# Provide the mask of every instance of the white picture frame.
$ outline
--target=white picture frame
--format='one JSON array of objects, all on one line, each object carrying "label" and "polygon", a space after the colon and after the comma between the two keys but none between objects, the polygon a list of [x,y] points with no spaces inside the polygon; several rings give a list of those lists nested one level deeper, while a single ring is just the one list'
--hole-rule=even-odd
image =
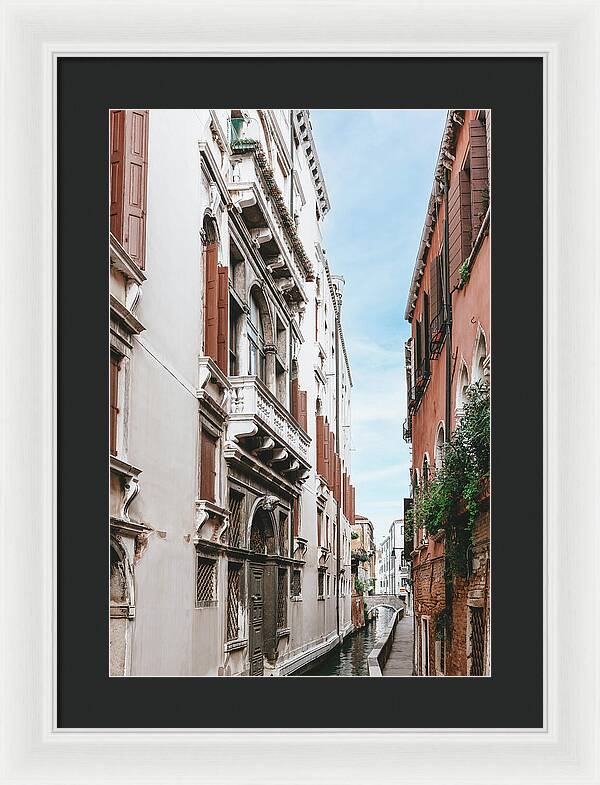
[{"label": "white picture frame", "polygon": [[[125,2],[109,7],[100,2],[38,2],[2,3],[2,238],[3,440],[0,596],[2,605],[1,783],[12,783],[207,783],[440,782],[446,783],[599,783],[600,681],[598,676],[600,571],[596,490],[600,474],[598,385],[600,342],[596,318],[599,294],[598,253],[593,238],[599,215],[598,101],[600,20],[598,3],[581,0],[479,0],[432,0],[428,3],[338,2],[271,4],[263,1],[211,3]],[[276,730],[72,730],[56,728],[56,551],[56,226],[55,87],[57,56],[84,55],[239,55],[542,56],[545,64],[545,604],[545,722],[539,730]]]}]

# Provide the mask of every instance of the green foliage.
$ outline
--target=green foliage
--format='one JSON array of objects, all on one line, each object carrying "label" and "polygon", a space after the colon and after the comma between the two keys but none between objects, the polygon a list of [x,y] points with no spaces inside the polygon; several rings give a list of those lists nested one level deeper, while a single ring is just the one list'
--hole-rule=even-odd
[{"label": "green foliage", "polygon": [[470,386],[467,392],[467,400],[459,425],[446,446],[442,467],[436,470],[434,478],[416,494],[408,524],[413,531],[414,526],[425,527],[431,535],[435,535],[441,530],[446,530],[446,551],[450,568],[453,574],[464,574],[466,567],[466,557],[471,538],[474,523],[480,508],[478,498],[481,491],[482,480],[489,475],[490,461],[490,402],[489,387],[482,381]]},{"label": "green foliage", "polygon": [[358,548],[352,551],[352,557],[357,559],[360,563],[369,561],[370,557],[364,548]]},{"label": "green foliage", "polygon": [[354,531],[352,531],[351,534],[351,539],[354,540],[359,539],[359,535],[358,532]]},{"label": "green foliage", "polygon": [[368,590],[369,587],[367,582],[364,581],[357,577],[355,579],[355,590],[357,594],[365,594]]},{"label": "green foliage", "polygon": [[470,267],[468,259],[465,259],[461,265],[459,269],[460,283],[460,288],[464,287],[467,284],[470,277]]}]

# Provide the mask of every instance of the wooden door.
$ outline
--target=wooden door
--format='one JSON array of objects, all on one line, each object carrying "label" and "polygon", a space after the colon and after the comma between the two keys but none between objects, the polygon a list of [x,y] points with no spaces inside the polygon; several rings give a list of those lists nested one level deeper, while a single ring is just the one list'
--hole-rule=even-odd
[{"label": "wooden door", "polygon": [[263,676],[264,668],[263,652],[264,648],[264,569],[262,565],[256,564],[250,564],[249,571],[249,590],[248,594],[250,601],[250,676]]}]

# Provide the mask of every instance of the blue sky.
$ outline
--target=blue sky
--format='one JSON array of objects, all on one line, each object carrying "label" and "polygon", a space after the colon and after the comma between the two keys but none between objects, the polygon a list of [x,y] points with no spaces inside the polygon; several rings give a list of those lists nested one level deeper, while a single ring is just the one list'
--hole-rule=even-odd
[{"label": "blue sky", "polygon": [[312,128],[332,206],[323,223],[323,242],[333,274],[341,274],[346,279],[342,318],[353,378],[352,403],[352,477],[356,490],[356,512],[370,518],[375,525],[376,539],[380,544],[394,518],[402,517],[402,502],[409,489],[409,446],[402,439],[402,425],[407,412],[404,367],[404,345],[410,330],[403,313],[425,216],[446,110],[311,110]]}]

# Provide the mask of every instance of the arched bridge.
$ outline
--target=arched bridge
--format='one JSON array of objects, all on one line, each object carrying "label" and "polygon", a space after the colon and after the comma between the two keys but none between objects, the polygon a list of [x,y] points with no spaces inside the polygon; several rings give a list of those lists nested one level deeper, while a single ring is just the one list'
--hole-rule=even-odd
[{"label": "arched bridge", "polygon": [[364,595],[365,609],[370,610],[376,607],[384,605],[393,608],[397,610],[405,608],[405,604],[401,599],[394,595],[380,594],[374,594],[372,595]]}]

